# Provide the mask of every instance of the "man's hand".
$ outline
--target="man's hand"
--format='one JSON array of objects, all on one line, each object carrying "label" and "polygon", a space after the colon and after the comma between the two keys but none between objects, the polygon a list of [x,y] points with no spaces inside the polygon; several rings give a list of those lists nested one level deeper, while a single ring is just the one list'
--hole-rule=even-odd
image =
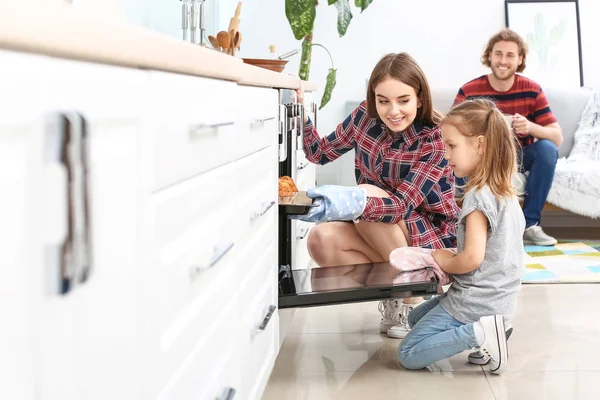
[{"label": "man's hand", "polygon": [[531,134],[531,130],[532,124],[528,119],[523,116],[519,114],[515,114],[513,117],[512,127],[514,131],[519,137],[523,137],[527,136]]}]

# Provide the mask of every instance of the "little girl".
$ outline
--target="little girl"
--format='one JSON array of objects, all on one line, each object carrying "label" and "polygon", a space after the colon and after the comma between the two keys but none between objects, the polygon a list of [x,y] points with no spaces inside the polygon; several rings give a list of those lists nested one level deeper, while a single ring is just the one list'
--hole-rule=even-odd
[{"label": "little girl", "polygon": [[433,298],[417,307],[409,314],[408,322],[412,329],[399,346],[399,361],[406,369],[421,369],[435,362],[473,348],[479,348],[483,355],[490,358],[490,372],[500,375],[507,367],[508,360],[505,323],[513,318],[521,285],[520,279],[524,271],[524,251],[522,237],[526,222],[510,179],[517,170],[515,139],[501,113],[490,100],[478,99],[459,104],[448,113],[441,125],[442,135],[446,150],[446,158],[457,177],[468,177],[457,229],[457,253],[442,249],[434,251],[432,255],[443,271],[453,276],[454,282],[443,296]]}]

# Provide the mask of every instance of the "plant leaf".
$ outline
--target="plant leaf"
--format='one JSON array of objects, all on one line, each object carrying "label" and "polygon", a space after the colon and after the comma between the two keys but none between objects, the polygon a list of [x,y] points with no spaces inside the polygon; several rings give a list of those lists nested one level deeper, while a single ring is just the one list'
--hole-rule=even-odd
[{"label": "plant leaf", "polygon": [[355,5],[356,7],[361,9],[361,13],[374,1],[372,0],[355,0]]},{"label": "plant leaf", "polygon": [[328,0],[328,5],[331,5],[337,2],[339,0]]},{"label": "plant leaf", "polygon": [[319,109],[321,109],[329,102],[331,98],[332,92],[336,85],[336,69],[330,68],[326,80],[326,84]]},{"label": "plant leaf", "polygon": [[311,63],[312,53],[312,35],[307,35],[304,39],[302,43],[302,51],[300,64],[299,71],[299,78],[305,81],[308,81],[309,77]]},{"label": "plant leaf", "polygon": [[344,36],[352,19],[352,15],[349,0],[338,0],[335,4],[338,11],[338,15],[337,28],[340,38]]},{"label": "plant leaf", "polygon": [[312,33],[316,14],[316,4],[315,0],[286,0],[285,7],[286,16],[294,35],[297,40],[300,40],[304,37]]}]

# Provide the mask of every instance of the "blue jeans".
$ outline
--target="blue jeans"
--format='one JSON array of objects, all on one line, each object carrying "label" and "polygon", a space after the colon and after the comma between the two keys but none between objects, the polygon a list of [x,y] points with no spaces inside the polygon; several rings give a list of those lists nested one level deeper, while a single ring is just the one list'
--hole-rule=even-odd
[{"label": "blue jeans", "polygon": [[[540,223],[541,219],[541,213],[545,203],[553,181],[558,155],[558,150],[554,143],[550,140],[542,139],[522,148],[522,158],[520,168],[521,172],[529,171],[526,183],[523,210],[526,221],[526,228]],[[464,178],[455,178],[455,185],[464,185]],[[457,195],[460,191],[457,187]]]},{"label": "blue jeans", "polygon": [[558,150],[555,144],[549,140],[543,139],[526,146],[522,150],[523,157],[521,168],[524,171],[529,171],[526,183],[526,193],[524,199],[523,211],[526,221],[526,228],[536,224],[540,225],[541,213],[553,182],[558,154]]},{"label": "blue jeans", "polygon": [[479,346],[477,341],[472,323],[465,324],[453,318],[439,305],[440,297],[434,297],[411,311],[408,317],[408,324],[412,329],[399,345],[398,352],[400,362],[406,369],[422,369],[438,361]]}]

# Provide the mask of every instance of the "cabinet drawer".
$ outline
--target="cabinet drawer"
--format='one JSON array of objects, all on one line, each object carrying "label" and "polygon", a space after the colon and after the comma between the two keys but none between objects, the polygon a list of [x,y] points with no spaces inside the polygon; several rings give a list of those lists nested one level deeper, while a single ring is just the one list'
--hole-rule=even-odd
[{"label": "cabinet drawer", "polygon": [[[235,164],[229,164],[174,186],[152,195],[151,208],[150,212],[153,232],[152,247],[156,249],[161,248],[164,256],[173,259],[178,257],[190,243],[185,242],[186,237],[182,237],[185,232],[194,227],[203,228],[199,224],[203,225],[204,230],[213,229],[208,220],[215,220],[216,215],[224,218],[232,214],[233,200],[237,191],[235,184],[239,170]],[[193,240],[188,234],[188,239]]]},{"label": "cabinet drawer", "polygon": [[242,109],[241,118],[239,122],[240,127],[236,147],[237,151],[236,158],[240,158],[244,156],[278,143],[279,119],[278,93],[275,89],[259,88],[253,87],[241,86],[237,89],[244,100],[245,105]]},{"label": "cabinet drawer", "polygon": [[[237,229],[240,240],[244,241],[255,231],[260,229],[265,222],[267,215],[277,214],[278,184],[278,173],[277,146],[271,146],[236,162],[238,174],[236,187],[239,192],[237,199]],[[278,226],[272,221],[272,229],[276,231]]]},{"label": "cabinet drawer", "polygon": [[[264,278],[265,274],[276,274],[278,270],[278,262],[277,255],[278,247],[276,233],[266,224],[262,229],[254,234],[252,239],[238,253],[238,260],[237,276],[240,281],[240,286],[238,292],[240,296],[240,306],[245,307],[249,300],[255,295],[257,288],[261,287],[264,282]],[[275,221],[275,214],[271,218]]]},{"label": "cabinet drawer", "polygon": [[230,252],[224,256],[211,268],[193,277],[194,264],[185,259],[165,271],[154,275],[150,285],[149,324],[157,361],[153,364],[158,368],[157,382],[163,386],[174,374],[201,340],[210,335],[211,326],[222,317],[222,313],[229,314],[228,319],[237,312],[235,308],[227,313],[223,310],[231,302],[237,303],[237,297],[232,297],[232,291],[227,289],[235,280],[235,255]]},{"label": "cabinet drawer", "polygon": [[[160,384],[157,399],[164,400],[176,399],[181,400],[212,400],[221,399],[226,390],[233,389],[236,393],[240,391],[241,383],[239,364],[239,349],[236,338],[236,330],[231,328],[231,317],[236,314],[237,298],[233,297],[229,305],[225,304],[219,304],[220,315],[215,319],[204,323],[204,329],[196,335],[197,341],[175,371],[166,371],[163,364],[157,364],[163,373],[161,381],[168,379]],[[239,394],[233,398],[240,398]]]},{"label": "cabinet drawer", "polygon": [[235,158],[237,129],[240,129],[236,124],[237,112],[234,107],[218,106],[220,104],[230,104],[235,97],[237,87],[235,83],[182,75],[155,72],[151,74],[151,87],[158,95],[150,108],[151,126],[155,133],[152,189],[157,190],[229,162]]},{"label": "cabinet drawer", "polygon": [[279,345],[279,317],[277,309],[269,308],[277,305],[276,273],[268,270],[263,279],[263,286],[257,290],[257,295],[251,302],[242,325],[242,334],[240,340],[240,352],[244,357],[241,363],[242,379],[241,388],[242,392],[240,398],[250,400],[257,399],[266,385],[276,357]]}]

